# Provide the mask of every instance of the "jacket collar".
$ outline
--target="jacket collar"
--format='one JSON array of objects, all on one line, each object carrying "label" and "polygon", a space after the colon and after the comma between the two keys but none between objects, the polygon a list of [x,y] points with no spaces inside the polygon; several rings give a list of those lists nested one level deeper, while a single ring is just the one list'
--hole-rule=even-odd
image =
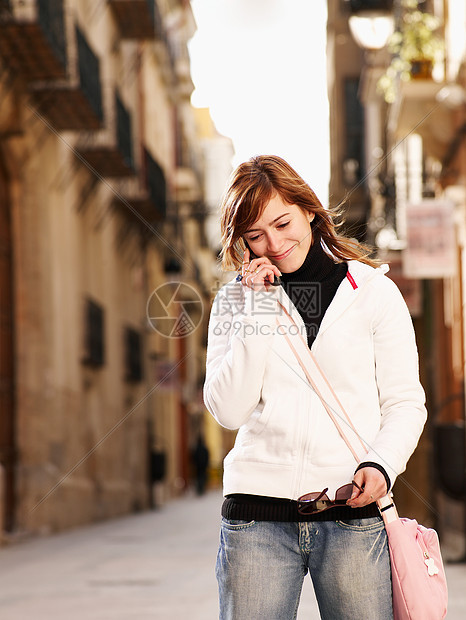
[{"label": "jacket collar", "polygon": [[[378,268],[374,268],[358,261],[353,260],[348,262],[348,272],[338,288],[334,298],[330,304],[322,320],[316,340],[326,330],[338,319],[359,296],[367,283],[375,277],[385,274],[389,269],[388,265],[382,265]],[[304,325],[302,318],[298,311],[282,287],[279,287],[280,302],[283,303],[290,313],[297,325]]]},{"label": "jacket collar", "polygon": [[[338,288],[334,298],[327,309],[320,326],[316,339],[336,321],[360,295],[366,284],[375,277],[383,275],[389,271],[389,266],[384,264],[377,268],[375,268],[355,260],[348,261],[348,272]],[[292,301],[281,285],[274,289],[280,301],[288,311],[296,323],[304,328],[304,323],[302,318]],[[233,279],[228,284],[234,284],[237,279]]]},{"label": "jacket collar", "polygon": [[389,269],[388,265],[383,265],[377,268],[374,268],[358,261],[353,260],[348,262],[348,271],[347,275],[338,288],[334,298],[328,308],[324,316],[318,333],[322,333],[342,315],[353,302],[357,299],[365,285],[375,277],[385,274]]}]

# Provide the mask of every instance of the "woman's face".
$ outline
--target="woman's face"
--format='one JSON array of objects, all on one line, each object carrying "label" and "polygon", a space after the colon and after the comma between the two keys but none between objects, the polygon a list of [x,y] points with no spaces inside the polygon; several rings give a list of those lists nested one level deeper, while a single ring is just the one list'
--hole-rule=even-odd
[{"label": "woman's face", "polygon": [[248,231],[244,234],[244,238],[247,242],[252,252],[258,257],[266,257],[284,273],[290,273],[295,271],[303,264],[312,242],[312,236],[310,224],[314,216],[303,210],[296,205],[285,204],[277,193],[269,202],[261,216]]}]

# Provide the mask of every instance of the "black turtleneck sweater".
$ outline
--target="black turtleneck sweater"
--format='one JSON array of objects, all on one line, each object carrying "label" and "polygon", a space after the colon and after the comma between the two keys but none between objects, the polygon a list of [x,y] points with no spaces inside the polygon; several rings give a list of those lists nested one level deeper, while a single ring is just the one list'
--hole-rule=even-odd
[{"label": "black turtleneck sweater", "polygon": [[291,273],[282,273],[281,282],[283,287],[303,319],[306,327],[309,347],[311,347],[316,337],[325,312],[333,299],[337,290],[347,273],[347,262],[335,263],[322,248],[319,235],[315,235],[312,244],[302,265],[295,271]]},{"label": "black turtleneck sweater", "polygon": [[[336,263],[323,250],[319,233],[314,233],[313,243],[302,265],[294,272],[281,274],[281,284],[300,314],[306,327],[310,348],[316,337],[324,315],[335,295],[338,288],[346,276],[348,267],[346,262]],[[242,494],[234,494],[226,497],[222,507],[222,516],[227,519],[281,521],[315,521],[360,518],[377,516],[379,512],[375,503],[362,508],[338,507],[312,515],[302,515],[297,511],[297,501],[285,499]],[[360,463],[359,470],[363,464],[377,467],[386,477],[388,487],[391,483],[386,473],[378,464]],[[321,491],[321,489],[309,489],[308,492]]]}]

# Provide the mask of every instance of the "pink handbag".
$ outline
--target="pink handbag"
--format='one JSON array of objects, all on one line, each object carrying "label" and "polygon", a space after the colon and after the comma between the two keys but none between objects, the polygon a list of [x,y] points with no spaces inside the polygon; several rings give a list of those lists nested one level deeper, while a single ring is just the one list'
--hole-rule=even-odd
[{"label": "pink handbag", "polygon": [[[438,620],[446,617],[448,599],[447,584],[442,561],[438,537],[435,530],[423,527],[416,520],[396,517],[390,520],[382,513],[387,533],[391,560],[392,578],[393,608],[395,620]],[[397,510],[393,507],[390,511]]]},{"label": "pink handbag", "polygon": [[[394,620],[440,620],[446,617],[448,598],[447,584],[442,560],[438,536],[435,530],[421,526],[415,519],[399,518],[390,492],[377,502],[387,533],[391,564]],[[334,409],[338,408],[342,415],[346,419],[362,446],[365,454],[366,449],[349,417],[298,329],[309,355],[314,374],[322,382],[319,388],[285,332],[284,334],[311,386],[320,399],[323,405],[359,465],[361,460],[348,438],[343,431],[328,401],[322,394],[331,394]],[[283,305],[278,303],[294,325],[297,325]]]}]

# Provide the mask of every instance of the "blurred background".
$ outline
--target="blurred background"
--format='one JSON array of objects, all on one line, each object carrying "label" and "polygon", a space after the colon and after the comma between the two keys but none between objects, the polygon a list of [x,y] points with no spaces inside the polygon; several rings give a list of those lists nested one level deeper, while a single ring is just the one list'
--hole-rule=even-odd
[{"label": "blurred background", "polygon": [[180,497],[221,488],[222,460],[234,442],[234,434],[220,428],[205,410],[202,399],[209,308],[217,289],[233,275],[220,272],[217,258],[220,247],[218,212],[220,198],[233,165],[257,153],[275,153],[288,159],[329,206],[343,205],[347,233],[374,246],[374,255],[391,264],[390,274],[402,291],[414,321],[430,418],[406,473],[395,484],[399,512],[434,527],[464,560],[466,525],[465,407],[466,181],[466,4],[459,0],[331,0],[324,2],[173,0],[0,0],[0,536],[4,543],[39,534],[48,534],[161,507]]}]

